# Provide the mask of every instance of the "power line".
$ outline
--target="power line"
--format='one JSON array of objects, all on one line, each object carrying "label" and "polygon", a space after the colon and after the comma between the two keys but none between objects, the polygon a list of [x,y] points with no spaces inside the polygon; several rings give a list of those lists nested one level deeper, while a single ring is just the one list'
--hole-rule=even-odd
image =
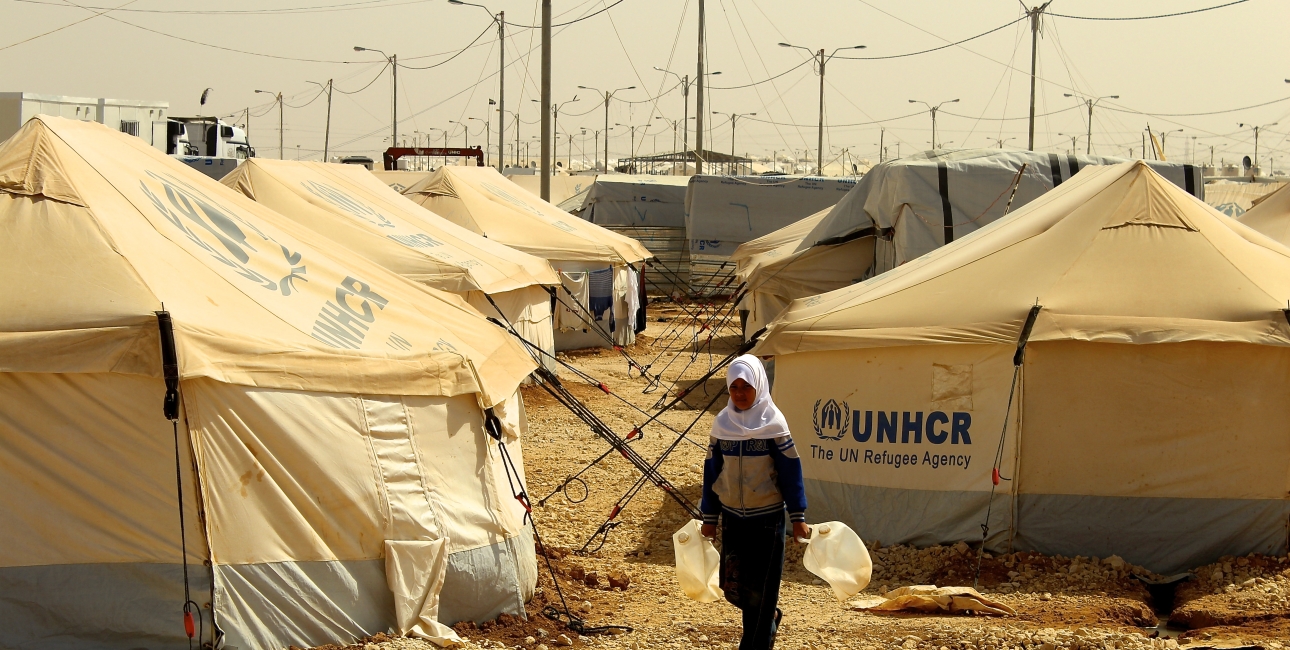
[{"label": "power line", "polygon": [[95,10],[102,9],[93,15],[73,22],[43,33],[28,38],[5,46],[0,48],[0,52],[11,48],[55,33],[87,21],[100,16],[103,16],[109,12],[119,10],[124,7],[137,1],[138,0],[129,0],[129,1],[115,8],[94,8]]},{"label": "power line", "polygon": [[346,91],[332,87],[335,91],[345,95],[351,95],[356,94],[365,90],[373,84],[377,80],[382,77],[385,70],[389,68],[390,64],[388,59],[372,80],[356,91]]},{"label": "power line", "polygon": [[[96,10],[120,11],[134,13],[179,15],[272,15],[348,11],[375,8],[386,8],[428,2],[432,0],[404,0],[397,2],[390,0],[365,0],[361,2],[352,2],[335,5],[321,5],[301,7],[242,10],[181,10],[159,9],[120,9],[87,5],[80,8]],[[12,0],[16,2],[67,8],[69,4],[48,0]]]},{"label": "power line", "polygon": [[455,59],[473,47],[486,34],[492,30],[492,25],[489,25],[466,46],[453,54],[448,58],[437,63],[426,66],[409,66],[402,64],[397,64],[402,68],[410,70],[426,70],[435,68],[445,64]]},{"label": "power line", "polygon": [[1208,112],[1179,114],[1173,113],[1155,113],[1123,108],[1118,108],[1108,102],[1107,110],[1126,113],[1130,113],[1155,117],[1181,117],[1204,116],[1215,115],[1236,112],[1252,109],[1284,102],[1290,100],[1290,96],[1254,105],[1237,108]]},{"label": "power line", "polygon": [[841,56],[833,57],[838,59],[861,60],[881,60],[901,58],[924,54],[956,46],[988,35],[1013,25],[1029,17],[1024,15],[1015,20],[974,36],[933,48],[915,52],[894,55],[878,56],[863,56],[857,57]]},{"label": "power line", "polygon": [[[592,13],[567,22],[552,24],[552,28],[570,25],[590,18],[602,13],[606,12],[625,1],[626,0],[618,0],[613,3]],[[540,29],[541,25],[526,25],[508,22],[506,23],[509,26],[524,29]]]},{"label": "power line", "polygon": [[764,80],[732,87],[722,87],[708,86],[707,90],[731,90],[747,88],[766,83],[783,76],[809,63],[813,63],[813,59],[805,59],[800,63],[778,74]]},{"label": "power line", "polygon": [[1225,4],[1187,11],[1165,14],[1130,17],[1099,17],[1077,16],[1061,14],[1052,12],[1043,12],[1051,16],[1080,20],[1101,21],[1131,21],[1156,19],[1186,15],[1204,12],[1227,7],[1247,2],[1250,0],[1236,0]]}]

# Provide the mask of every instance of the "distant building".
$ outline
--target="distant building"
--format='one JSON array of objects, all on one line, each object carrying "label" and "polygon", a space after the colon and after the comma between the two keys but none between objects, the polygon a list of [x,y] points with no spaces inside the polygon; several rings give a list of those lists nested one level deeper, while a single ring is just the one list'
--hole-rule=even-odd
[{"label": "distant building", "polygon": [[164,101],[144,101],[47,95],[22,92],[0,92],[0,141],[6,140],[32,117],[38,114],[59,116],[69,119],[99,122],[109,127],[141,138],[152,146],[165,151],[167,143],[167,121],[169,114],[169,103]]}]

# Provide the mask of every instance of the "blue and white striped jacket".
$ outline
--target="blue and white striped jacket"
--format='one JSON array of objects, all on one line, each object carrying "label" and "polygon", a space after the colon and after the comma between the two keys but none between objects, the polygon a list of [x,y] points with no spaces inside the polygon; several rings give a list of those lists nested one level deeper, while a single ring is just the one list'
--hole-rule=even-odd
[{"label": "blue and white striped jacket", "polygon": [[710,438],[705,466],[701,509],[704,524],[716,524],[722,511],[735,516],[746,517],[788,510],[792,522],[805,521],[806,500],[803,484],[801,462],[790,434],[773,438],[732,441]]}]

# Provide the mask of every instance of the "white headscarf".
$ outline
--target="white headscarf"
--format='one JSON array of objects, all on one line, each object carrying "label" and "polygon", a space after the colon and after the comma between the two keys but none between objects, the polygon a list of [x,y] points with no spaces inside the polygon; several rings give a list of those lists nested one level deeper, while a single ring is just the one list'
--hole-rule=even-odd
[{"label": "white headscarf", "polygon": [[732,401],[716,416],[711,436],[723,440],[736,441],[772,438],[788,434],[789,430],[786,420],[770,398],[768,377],[760,359],[752,355],[744,355],[734,359],[728,370],[726,380],[727,388],[737,379],[742,379],[756,390],[756,400],[747,410],[738,410]]}]

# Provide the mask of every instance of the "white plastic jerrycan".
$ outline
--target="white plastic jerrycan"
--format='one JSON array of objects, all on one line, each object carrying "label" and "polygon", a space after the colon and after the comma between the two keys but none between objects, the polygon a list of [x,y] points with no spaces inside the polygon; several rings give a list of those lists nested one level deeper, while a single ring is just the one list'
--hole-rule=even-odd
[{"label": "white plastic jerrycan", "polygon": [[677,578],[681,588],[686,596],[701,603],[710,603],[723,598],[719,587],[719,573],[720,555],[709,539],[702,537],[699,520],[691,520],[673,535]]},{"label": "white plastic jerrycan", "polygon": [[839,602],[843,602],[860,592],[869,584],[872,573],[872,562],[866,547],[857,534],[844,523],[835,521],[818,524],[811,527],[811,534],[803,559],[804,568],[829,584]]}]

